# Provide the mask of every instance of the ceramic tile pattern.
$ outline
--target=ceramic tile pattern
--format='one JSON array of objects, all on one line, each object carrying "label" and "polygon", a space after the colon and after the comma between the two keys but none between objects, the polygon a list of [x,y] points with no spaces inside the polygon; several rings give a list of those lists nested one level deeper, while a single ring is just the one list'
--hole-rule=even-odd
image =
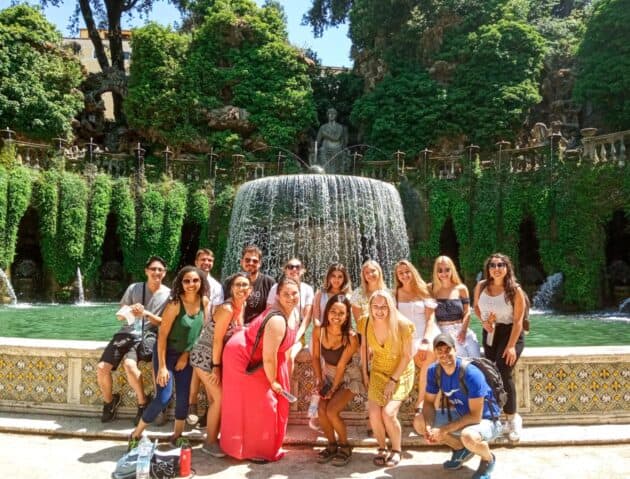
[{"label": "ceramic tile pattern", "polygon": [[0,354],[0,399],[4,401],[15,401],[39,403],[65,404],[67,400],[68,374],[68,359],[64,357],[55,357]]}]

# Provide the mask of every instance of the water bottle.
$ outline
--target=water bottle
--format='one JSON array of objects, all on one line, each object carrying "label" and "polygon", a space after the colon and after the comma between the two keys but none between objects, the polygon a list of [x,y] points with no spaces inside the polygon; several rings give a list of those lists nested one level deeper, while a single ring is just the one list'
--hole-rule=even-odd
[{"label": "water bottle", "polygon": [[150,467],[151,457],[153,453],[153,445],[146,435],[143,435],[138,445],[138,457],[136,467],[136,479],[150,479]]},{"label": "water bottle", "polygon": [[318,406],[320,398],[320,397],[319,393],[313,393],[311,397],[311,400],[308,409],[308,413],[307,413],[309,418],[314,418],[318,417]]},{"label": "water bottle", "polygon": [[136,318],[134,322],[134,330],[139,336],[142,332],[142,323],[143,319],[141,316],[140,318]]}]

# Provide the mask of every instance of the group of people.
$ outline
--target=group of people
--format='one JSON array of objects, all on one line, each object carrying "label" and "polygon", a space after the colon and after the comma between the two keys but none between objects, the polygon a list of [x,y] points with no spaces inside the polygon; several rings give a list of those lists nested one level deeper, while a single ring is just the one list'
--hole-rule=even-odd
[{"label": "group of people", "polygon": [[[426,283],[410,261],[402,259],[394,267],[393,290],[388,289],[380,264],[370,259],[361,268],[360,285],[353,290],[347,269],[340,263],[331,264],[317,292],[301,280],[306,268],[298,258],[288,259],[278,282],[261,272],[263,257],[258,246],[246,246],[241,257],[241,271],[228,278],[223,286],[210,276],[214,256],[210,250],[200,249],[194,265],[180,269],[171,290],[160,284],[167,269],[162,259],[152,256],[146,265],[147,282],[130,285],[121,302],[129,306],[142,326],[124,325],[105,349],[97,370],[104,401],[102,421],[114,419],[120,396],[112,393],[111,372],[122,361],[138,400],[138,412],[129,445],[133,447],[148,424],[155,421],[168,404],[176,385],[175,425],[171,442],[176,446],[188,415],[197,416],[198,380],[205,389],[209,404],[206,421],[207,439],[201,450],[215,457],[229,456],[257,461],[276,461],[283,456],[282,444],[288,422],[291,374],[296,354],[304,347],[307,328],[313,324],[310,346],[317,394],[319,424],[329,443],[318,453],[317,462],[343,466],[350,461],[352,453],[341,412],[356,395],[367,393],[367,414],[378,448],[373,461],[376,466],[394,467],[401,461],[401,427],[398,417],[400,406],[416,386],[419,390],[413,427],[431,443],[447,444],[453,449],[452,458],[444,463],[445,469],[457,469],[476,454],[482,458],[473,479],[489,478],[496,461],[487,444],[501,433],[508,433],[511,440],[518,440],[523,423],[516,411],[516,391],[511,373],[523,349],[523,317],[526,305],[524,294],[515,277],[511,259],[497,252],[485,262],[483,278],[474,289],[474,311],[483,324],[483,355],[497,365],[509,399],[503,409],[508,419],[504,426],[498,419],[501,411],[481,370],[461,359],[480,356],[480,344],[470,327],[471,313],[469,293],[450,258],[440,255],[434,262],[431,283]],[[156,396],[145,396],[137,362],[148,358],[139,354],[144,341],[157,326],[159,330],[152,352]],[[446,408],[439,407],[436,402],[440,394],[448,399]]]}]

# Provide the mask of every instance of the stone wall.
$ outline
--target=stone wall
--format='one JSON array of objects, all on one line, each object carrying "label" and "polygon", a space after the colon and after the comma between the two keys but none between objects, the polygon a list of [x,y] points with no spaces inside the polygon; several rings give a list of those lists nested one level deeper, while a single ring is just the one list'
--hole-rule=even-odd
[{"label": "stone wall", "polygon": [[[516,382],[519,393],[519,410],[527,424],[593,424],[630,422],[630,346],[558,348],[527,348],[515,371]],[[0,411],[44,412],[72,415],[100,415],[102,401],[96,380],[96,366],[105,342],[34,340],[16,338],[0,338]],[[292,405],[291,422],[295,424],[306,423],[306,414],[313,385],[313,377],[309,351],[303,351],[297,358],[291,391],[300,399]],[[126,382],[124,372],[118,370],[114,375],[114,390],[122,393],[121,414],[130,416],[135,413],[135,396]],[[350,422],[365,420],[365,397],[357,397],[350,405],[346,414]],[[415,394],[404,402],[401,415],[406,423],[412,418],[415,402]],[[150,369],[145,363],[143,370],[147,387],[151,385]]]}]

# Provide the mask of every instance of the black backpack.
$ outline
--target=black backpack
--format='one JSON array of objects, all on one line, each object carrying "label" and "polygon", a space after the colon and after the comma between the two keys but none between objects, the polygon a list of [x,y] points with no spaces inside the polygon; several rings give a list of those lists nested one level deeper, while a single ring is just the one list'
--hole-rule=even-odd
[{"label": "black backpack", "polygon": [[[500,410],[502,410],[507,401],[507,396],[500,373],[494,362],[484,358],[462,358],[458,376],[460,387],[468,397],[468,389],[464,380],[466,369],[470,363],[480,370],[484,376],[493,393],[493,400],[498,405]],[[438,362],[436,369],[435,377],[439,388],[441,388],[441,380],[442,368]],[[442,393],[441,404],[441,408],[449,410],[447,406],[447,397]],[[494,410],[490,408],[493,420],[498,420],[498,417],[495,417]],[[449,421],[450,419],[450,411],[449,413]]]}]

